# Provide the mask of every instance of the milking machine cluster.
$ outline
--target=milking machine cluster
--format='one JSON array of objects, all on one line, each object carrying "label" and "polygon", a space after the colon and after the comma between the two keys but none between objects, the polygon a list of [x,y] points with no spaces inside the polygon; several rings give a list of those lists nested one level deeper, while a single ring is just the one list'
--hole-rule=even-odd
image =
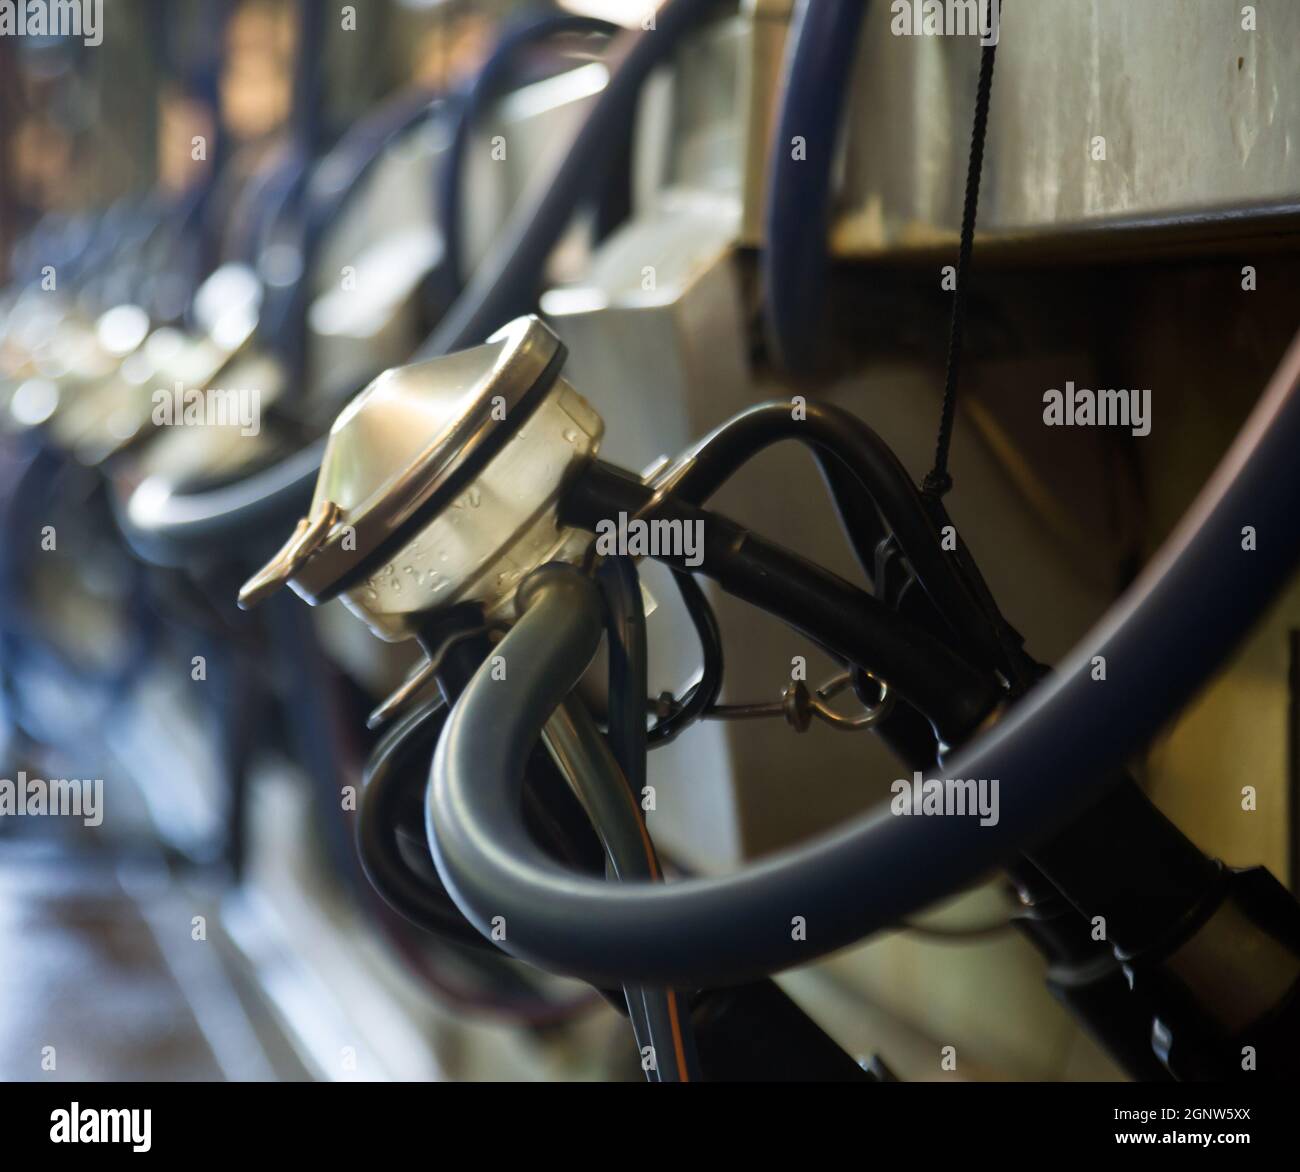
[{"label": "milking machine cluster", "polygon": [[[1053,677],[1030,657],[989,596],[969,551],[947,554],[940,533],[946,520],[866,423],[832,407],[774,402],[742,413],[647,479],[598,460],[602,421],[561,374],[565,348],[537,318],[520,318],[478,348],[386,373],[351,403],[332,427],[310,509],[280,552],[242,588],[241,605],[254,605],[286,583],[313,605],[337,595],[383,639],[417,639],[427,658],[380,714],[406,722],[383,758],[403,752],[401,737],[420,738],[424,750],[408,766],[423,797],[424,854],[406,854],[421,828],[402,821],[387,779],[364,807],[359,840],[371,877],[394,905],[430,931],[478,932],[491,946],[543,968],[625,990],[639,1040],[661,1057],[661,1075],[690,1077],[687,1005],[704,990],[733,986],[779,998],[772,986],[745,984],[852,942],[997,860],[1020,896],[1019,928],[1045,955],[1054,989],[1137,1077],[1229,1077],[1250,1051],[1284,1077],[1297,1020],[1300,906],[1266,870],[1232,871],[1204,855],[1146,799],[1077,713],[1068,730],[1048,731],[1056,698],[1081,685],[1068,667]],[[861,711],[828,719],[886,737],[911,768],[1000,782],[1002,811],[996,821],[972,804],[965,819],[872,817],[833,836],[721,879],[664,879],[640,811],[647,751],[671,719],[737,716],[718,703],[716,620],[701,617],[713,669],[654,721],[645,673],[644,617],[633,557],[601,557],[597,538],[668,522],[655,551],[689,593],[692,572],[778,617],[840,663]],[[904,612],[705,507],[709,496],[757,451],[783,438],[812,445],[869,581],[886,547],[895,545],[919,595]],[[606,711],[598,719],[575,691],[605,638],[610,646]],[[908,842],[941,872],[911,889],[884,874]],[[1276,415],[1260,439],[1300,417],[1293,370],[1274,387]],[[769,706],[799,728],[829,700],[804,693]],[[605,850],[604,863],[577,849],[583,811]],[[1141,641],[1139,606],[1109,638]],[[703,536],[698,559],[668,538],[689,528]],[[1193,557],[1204,526],[1165,572],[1166,583]],[[1030,756],[1035,736],[1058,742],[1041,759]],[[435,739],[427,732],[437,708],[449,710]],[[1076,784],[1060,781],[1066,752]],[[1046,798],[1021,791],[1056,786]]]},{"label": "milking machine cluster", "polygon": [[[627,423],[601,415],[566,376],[566,346],[535,310],[549,259],[581,209],[599,226],[620,219],[618,168],[648,81],[720,7],[714,0],[667,0],[651,28],[620,34],[604,21],[554,12],[510,25],[473,81],[453,93],[408,93],[326,143],[310,49],[326,6],[305,3],[290,141],[234,198],[223,170],[185,206],[137,208],[101,225],[65,269],[95,294],[56,307],[30,282],[9,298],[5,345],[21,352],[4,408],[28,443],[4,522],[16,540],[59,499],[74,502],[58,519],[105,549],[101,579],[82,591],[115,635],[103,664],[77,663],[37,612],[43,589],[11,554],[2,561],[7,706],[37,738],[53,723],[100,724],[156,651],[160,624],[184,624],[211,639],[222,670],[220,734],[231,786],[227,850],[239,872],[259,678],[275,675],[293,754],[335,803],[345,745],[372,731],[355,822],[355,855],[394,932],[443,944],[509,1004],[541,1015],[532,970],[583,980],[627,1017],[651,1080],[762,1078],[887,1080],[887,1059],[859,1066],[770,978],[882,931],[993,873],[1014,893],[1014,927],[1042,954],[1051,991],[1134,1079],[1290,1078],[1300,1074],[1300,903],[1264,868],[1235,870],[1206,855],[1144,795],[1127,766],[1236,646],[1300,561],[1294,518],[1300,502],[1300,344],[1294,344],[1219,471],[1157,557],[1072,655],[1049,670],[1004,615],[944,502],[964,303],[957,299],[936,471],[919,485],[865,418],[811,394],[751,405],[646,473],[603,460],[602,441]],[[917,788],[825,834],[722,875],[696,875],[654,842],[646,821],[647,755],[706,721],[783,720],[792,738],[815,724],[881,739]],[[363,344],[341,346],[337,368],[309,346],[308,281],[333,229],[392,151],[435,126],[444,142],[433,201],[442,240]],[[529,54],[564,46],[581,61],[606,46],[606,77],[544,183],[531,184],[481,257],[467,257],[465,155],[486,109],[525,74]],[[757,349],[771,365],[814,382],[816,316],[825,296],[832,151],[801,166],[773,158]],[[833,508],[864,584],[858,585],[717,511],[710,500],[762,451],[797,444],[815,460],[828,494],[801,509]],[[779,127],[840,125],[862,3],[798,4]],[[419,649],[411,673],[368,715],[336,702],[304,611],[276,594],[286,585],[313,607],[338,599],[382,641]],[[827,678],[726,701],[720,594],[774,617],[836,666]],[[688,688],[654,694],[648,671],[646,560],[666,566],[699,646],[699,673]],[[147,388],[261,387],[259,429],[238,409],[196,439],[156,418]],[[994,52],[984,48],[957,288],[968,274]],[[37,711],[42,679],[65,691],[66,703]],[[1246,561],[1237,536],[1246,524],[1266,536]],[[53,338],[66,360],[56,372],[43,357]],[[348,869],[354,844],[341,838],[331,847]],[[1110,665],[1105,687],[1091,673],[1098,655]]]}]

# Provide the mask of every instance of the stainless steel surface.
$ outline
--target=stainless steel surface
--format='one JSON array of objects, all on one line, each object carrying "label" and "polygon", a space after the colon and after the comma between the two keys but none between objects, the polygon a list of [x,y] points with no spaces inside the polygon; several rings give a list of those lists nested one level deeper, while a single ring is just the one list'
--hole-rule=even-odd
[{"label": "stainless steel surface", "polygon": [[391,144],[385,156],[349,198],[349,203],[321,244],[320,256],[310,277],[313,297],[307,320],[311,357],[307,374],[309,395],[347,396],[365,385],[377,371],[405,362],[423,317],[423,281],[443,256],[444,246],[431,193],[431,180],[441,166],[448,137],[444,121],[435,117]]},{"label": "stainless steel surface", "polygon": [[768,167],[776,125],[789,25],[794,6],[793,0],[746,0],[743,10],[748,20],[748,41],[742,76],[744,80],[745,140],[743,170],[743,211],[739,242],[756,247],[763,239]]},{"label": "stainless steel surface", "polygon": [[[1181,212],[1216,215],[1230,229],[1241,226],[1230,213],[1243,205],[1280,201],[1294,206],[1300,190],[1300,156],[1295,138],[1300,121],[1300,79],[1294,67],[1295,46],[1300,42],[1300,6],[1289,0],[1259,0],[1251,6],[1206,0],[1036,0],[1007,4],[1003,13],[979,211],[981,231],[992,240],[1009,234],[1044,236],[1117,218],[1131,223]],[[891,6],[880,4],[868,11],[853,93],[844,166],[843,212],[834,232],[834,249],[845,256],[925,249],[956,240],[980,50],[977,38],[893,36]],[[1256,32],[1243,28],[1246,7],[1255,12]]]},{"label": "stainless steel surface", "polygon": [[[1288,0],[1263,0],[1248,6],[1201,0],[1036,0],[1008,5],[1003,16],[980,203],[981,255],[1024,261],[1096,256],[1098,250],[1149,251],[1152,247],[1211,246],[1220,239],[1295,237],[1300,231],[1300,156],[1294,139],[1300,120],[1300,86],[1290,59],[1300,38],[1300,7]],[[831,248],[841,257],[931,260],[950,257],[959,226],[979,54],[978,37],[894,36],[892,5],[875,3],[868,8],[848,109]],[[651,86],[638,128],[638,213],[650,212],[667,191],[691,190],[736,199],[740,217],[734,243],[762,246],[767,172],[792,4],[789,0],[747,0],[738,16],[711,26],[678,58],[676,74]],[[1256,30],[1242,28],[1246,6],[1255,10]]]}]

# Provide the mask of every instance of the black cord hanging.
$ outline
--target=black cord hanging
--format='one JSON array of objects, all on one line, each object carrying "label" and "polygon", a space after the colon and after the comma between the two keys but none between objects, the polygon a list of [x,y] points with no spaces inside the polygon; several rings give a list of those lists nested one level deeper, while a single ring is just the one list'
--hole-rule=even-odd
[{"label": "black cord hanging", "polygon": [[[972,252],[996,52],[996,42],[984,46],[982,50],[960,236],[959,251],[947,357],[944,396],[933,469],[924,478],[923,489],[927,496],[937,501],[951,489],[953,481],[948,469],[948,457],[954,423],[966,305],[966,287]],[[990,20],[983,27],[997,27],[992,22],[992,8],[987,8]],[[988,0],[989,5],[1000,4],[1000,0]]]}]

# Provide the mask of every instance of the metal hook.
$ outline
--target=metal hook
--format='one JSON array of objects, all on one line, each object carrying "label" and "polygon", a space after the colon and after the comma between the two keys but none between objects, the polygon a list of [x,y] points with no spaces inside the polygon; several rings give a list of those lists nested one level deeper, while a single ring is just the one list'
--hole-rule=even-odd
[{"label": "metal hook", "polygon": [[829,703],[850,685],[852,677],[849,672],[834,677],[812,694],[802,681],[796,681],[787,686],[783,694],[782,713],[789,724],[799,732],[807,731],[814,717],[841,731],[859,731],[870,728],[889,715],[893,708],[894,698],[887,684],[870,673],[864,673],[880,686],[880,700],[855,716],[846,716],[836,711]]},{"label": "metal hook", "polygon": [[862,712],[854,716],[845,716],[833,709],[828,703],[850,686],[853,674],[847,672],[843,673],[819,688],[812,702],[813,714],[831,726],[846,731],[856,731],[872,727],[890,714],[894,706],[894,697],[887,683],[864,669],[863,674],[880,688],[879,698],[875,704],[864,708]]},{"label": "metal hook", "polygon": [[709,719],[742,720],[781,716],[798,732],[806,732],[815,718],[840,731],[859,731],[870,728],[888,716],[894,707],[894,697],[887,683],[870,672],[863,673],[880,687],[880,700],[857,715],[847,716],[836,711],[829,703],[852,683],[852,673],[845,672],[835,677],[812,693],[802,681],[794,681],[786,687],[779,702],[757,704],[717,705],[705,713]]}]

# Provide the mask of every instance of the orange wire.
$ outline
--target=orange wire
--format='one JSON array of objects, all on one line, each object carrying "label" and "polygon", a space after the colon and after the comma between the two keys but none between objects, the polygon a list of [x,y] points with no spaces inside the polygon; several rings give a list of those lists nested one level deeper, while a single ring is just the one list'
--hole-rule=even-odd
[{"label": "orange wire", "polygon": [[[690,1082],[685,1055],[684,1041],[678,1007],[676,991],[670,989],[666,992],[674,1050],[681,1082]],[[656,881],[662,880],[662,874],[654,847],[641,808],[634,798],[629,786],[625,784],[619,787],[633,810],[645,851],[652,879]]]}]

